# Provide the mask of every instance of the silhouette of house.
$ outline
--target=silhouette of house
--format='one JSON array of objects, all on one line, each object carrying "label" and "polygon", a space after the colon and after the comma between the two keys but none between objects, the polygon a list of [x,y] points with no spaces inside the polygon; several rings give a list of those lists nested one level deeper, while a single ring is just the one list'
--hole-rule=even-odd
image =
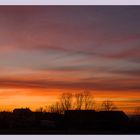
[{"label": "silhouette of house", "polygon": [[96,112],[98,113],[98,117],[102,120],[110,121],[121,122],[126,122],[124,121],[128,120],[128,116],[122,111],[99,111],[101,112]]},{"label": "silhouette of house", "polygon": [[96,112],[93,110],[68,110],[64,112],[64,119],[65,123],[64,123],[67,128],[75,128],[80,129],[90,127],[94,125],[92,125],[95,119],[96,115],[95,116]]},{"label": "silhouette of house", "polygon": [[28,108],[17,108],[19,109],[14,109],[13,112],[13,114],[20,115],[21,116],[31,114],[33,112]]},{"label": "silhouette of house", "polygon": [[35,121],[35,118],[32,111],[28,108],[20,108],[18,109],[14,109],[13,112],[13,126],[16,127],[28,127],[33,125]]},{"label": "silhouette of house", "polygon": [[103,129],[108,129],[112,128],[110,129],[116,128],[114,129],[118,128],[116,129],[122,129],[124,126],[128,121],[129,120],[127,115],[122,111],[99,111],[101,112],[97,112],[98,120],[99,124],[97,125],[102,126]]},{"label": "silhouette of house", "polygon": [[128,118],[126,114],[122,111],[102,111],[96,112],[93,110],[67,110],[69,111],[65,111],[64,115],[65,123],[67,128],[76,128],[87,129],[94,128],[98,129],[114,128],[118,128],[122,127],[123,124],[128,121]]}]

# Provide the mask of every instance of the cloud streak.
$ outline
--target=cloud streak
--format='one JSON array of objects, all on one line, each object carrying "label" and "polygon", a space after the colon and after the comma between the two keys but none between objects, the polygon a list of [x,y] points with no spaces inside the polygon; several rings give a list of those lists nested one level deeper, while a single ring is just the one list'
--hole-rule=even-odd
[{"label": "cloud streak", "polygon": [[0,6],[0,89],[4,88],[9,90],[16,89],[32,89],[42,92],[42,89],[60,89],[65,91],[68,90],[79,89],[77,90],[88,89],[100,91],[111,91],[116,95],[115,91],[122,94],[127,93],[124,91],[129,91],[133,94],[134,91],[139,92],[140,90],[139,80],[140,72],[140,58],[139,60],[140,52],[140,27],[139,29],[140,21],[140,7],[126,6],[58,6],[19,6],[21,7],[13,6]]},{"label": "cloud streak", "polygon": [[3,88],[26,88],[33,89],[31,88],[44,89],[42,88],[51,89],[83,89],[100,90],[105,90],[110,91],[108,90],[115,91],[127,91],[132,90],[140,91],[140,84],[139,86],[140,80],[138,79],[134,79],[136,80],[131,81],[131,79],[121,80],[123,79],[116,79],[118,80],[111,79],[105,80],[107,79],[91,78],[93,79],[89,78],[91,79],[82,79],[78,81],[63,81],[43,80],[33,79],[35,80],[27,79],[29,80],[13,79],[1,79],[0,82],[0,87]]}]

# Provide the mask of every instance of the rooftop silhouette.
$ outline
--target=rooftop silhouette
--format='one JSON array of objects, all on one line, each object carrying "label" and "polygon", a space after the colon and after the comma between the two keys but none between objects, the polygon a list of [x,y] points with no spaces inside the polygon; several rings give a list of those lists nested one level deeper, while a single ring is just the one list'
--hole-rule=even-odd
[{"label": "rooftop silhouette", "polygon": [[129,133],[135,134],[139,134],[140,132],[140,120],[132,120],[122,111],[106,111],[84,110],[65,110],[63,114],[58,113],[44,112],[33,112],[28,108],[18,108],[13,110],[13,112],[0,112],[0,134],[117,134],[131,134]]}]

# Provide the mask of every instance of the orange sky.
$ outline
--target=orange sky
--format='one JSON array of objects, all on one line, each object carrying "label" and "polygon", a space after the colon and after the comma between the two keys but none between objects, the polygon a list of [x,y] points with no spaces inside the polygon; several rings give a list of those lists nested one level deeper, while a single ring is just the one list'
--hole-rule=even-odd
[{"label": "orange sky", "polygon": [[[24,107],[28,107],[34,111],[35,110],[41,107],[45,108],[45,106],[52,104],[57,101],[59,100],[59,96],[64,92],[67,92],[67,90],[61,90],[63,89],[57,90],[37,89],[1,89],[0,92],[1,99],[0,100],[0,110],[4,110],[11,111],[15,108]],[[129,91],[122,95],[122,92],[101,91],[97,91],[91,90],[93,91],[89,91],[92,93],[96,103],[95,104],[95,109],[99,110],[101,107],[101,105],[102,101],[108,99],[114,102],[114,103],[117,107],[119,110],[123,110],[127,113],[129,114],[133,113],[135,108],[140,106],[140,102],[138,98],[137,98],[139,94],[138,92],[133,92],[135,93],[129,92]],[[69,90],[69,92],[74,93],[81,91],[83,90]]]},{"label": "orange sky", "polygon": [[140,106],[140,66],[139,62],[140,50],[139,43],[140,45],[140,17],[140,8],[131,6],[89,6],[40,6],[22,6],[18,7],[14,6],[1,6],[0,9],[0,110],[11,110],[16,107],[29,107],[34,110],[56,101],[60,94],[64,92],[75,92],[84,89],[90,90],[94,96],[97,104],[101,104],[101,101],[108,99],[113,100],[117,107],[127,112],[133,112],[134,108]]}]

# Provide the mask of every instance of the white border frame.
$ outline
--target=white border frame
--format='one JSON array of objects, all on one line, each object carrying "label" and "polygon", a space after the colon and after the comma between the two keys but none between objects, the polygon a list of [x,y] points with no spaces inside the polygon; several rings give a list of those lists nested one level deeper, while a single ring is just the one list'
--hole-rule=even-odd
[{"label": "white border frame", "polygon": [[[0,0],[0,5],[140,5],[140,0]],[[0,139],[3,140],[23,140],[27,139],[26,140],[30,139],[35,140],[44,140],[49,139],[54,140],[58,139],[63,140],[80,140],[91,139],[97,140],[95,139],[102,140],[118,140],[123,139],[130,140],[134,139],[136,140],[140,139],[139,135],[0,135]]]},{"label": "white border frame", "polygon": [[140,5],[140,0],[0,0],[0,5]]},{"label": "white border frame", "polygon": [[32,140],[87,140],[85,139],[90,140],[133,140],[131,139],[137,140],[139,139],[139,135],[6,135],[8,136],[4,135],[6,136],[2,135],[4,136],[0,136],[1,139],[4,140],[29,140],[27,139]]}]

